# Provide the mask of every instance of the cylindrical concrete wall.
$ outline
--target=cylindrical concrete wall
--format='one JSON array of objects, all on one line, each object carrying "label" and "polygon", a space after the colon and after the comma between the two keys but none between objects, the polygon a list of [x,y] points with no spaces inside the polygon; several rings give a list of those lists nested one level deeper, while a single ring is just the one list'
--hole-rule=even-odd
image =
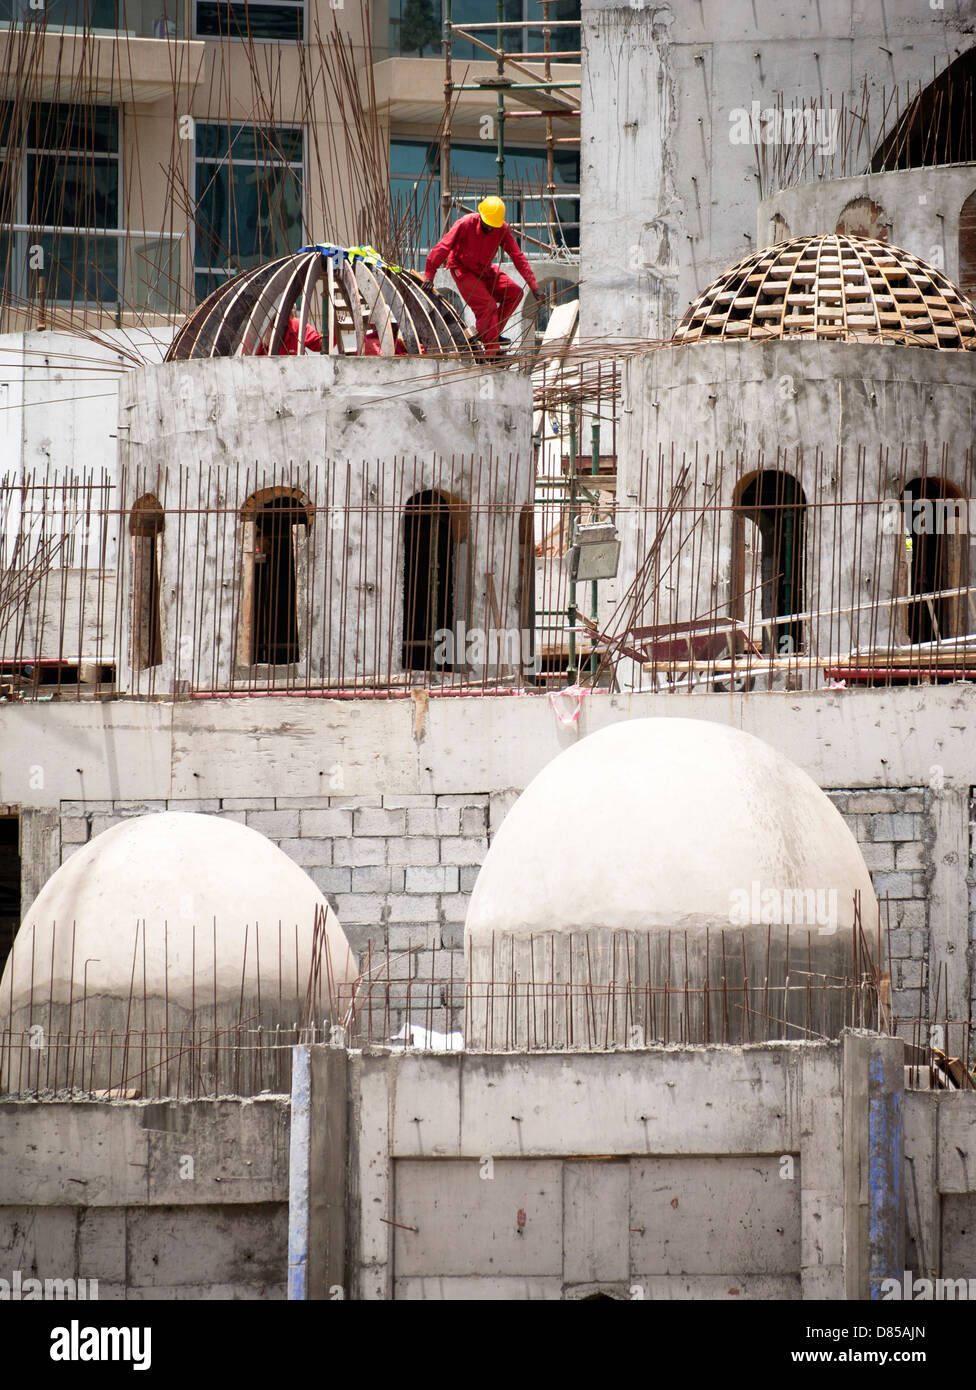
[{"label": "cylindrical concrete wall", "polygon": [[[134,618],[138,606],[138,557],[133,547],[120,578],[124,622],[121,688],[135,692],[284,685],[293,688],[410,683],[403,657],[407,512],[412,499],[436,495],[450,531],[449,598],[442,607],[453,614],[454,653],[441,663],[454,679],[504,678],[518,669],[521,589],[520,512],[532,502],[531,389],[528,377],[510,372],[470,373],[442,360],[309,357],[225,359],[172,363],[135,373],[124,382],[121,406],[122,507],[127,526],[139,500],[157,500],[165,517],[155,556],[159,590],[160,660],[149,668],[139,661]],[[262,663],[247,638],[256,577],[254,507],[275,494],[288,497],[302,523],[294,527],[296,660]]]},{"label": "cylindrical concrete wall", "polygon": [[959,164],[863,174],[855,177],[807,182],[775,192],[760,203],[757,216],[758,245],[772,244],[793,237],[841,232],[853,235],[879,236],[915,254],[943,272],[971,296],[972,286],[962,283],[973,268],[960,262],[960,220],[965,202],[976,192],[976,164]]},{"label": "cylindrical concrete wall", "polygon": [[[787,475],[803,504],[802,554],[796,600],[804,614],[799,652],[829,662],[832,656],[848,657],[859,648],[888,647],[909,641],[905,606],[890,601],[908,593],[904,489],[921,476],[942,479],[964,499],[972,487],[972,451],[959,443],[971,440],[976,409],[976,361],[971,354],[887,344],[752,340],[672,347],[630,360],[624,367],[618,491],[622,589],[632,580],[654,544],[659,547],[658,558],[627,603],[630,626],[659,625],[665,633],[683,623],[718,617],[741,618],[743,582],[735,577],[742,542],[736,510],[750,478],[767,469]],[[976,561],[970,532],[952,539],[958,551],[954,572],[962,584]],[[971,627],[964,603],[953,625],[964,634]],[[630,663],[624,682],[640,683],[638,663]],[[677,509],[671,518],[665,513],[670,500]]]}]

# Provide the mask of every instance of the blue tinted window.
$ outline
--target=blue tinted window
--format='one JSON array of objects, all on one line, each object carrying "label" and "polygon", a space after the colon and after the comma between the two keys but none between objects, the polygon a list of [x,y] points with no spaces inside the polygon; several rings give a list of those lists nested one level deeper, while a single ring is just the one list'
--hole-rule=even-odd
[{"label": "blue tinted window", "polygon": [[43,294],[50,303],[88,303],[117,304],[125,240],[100,234],[119,229],[121,212],[119,151],[120,137],[119,112],[112,107],[38,103],[17,109],[9,104],[0,105],[0,133],[11,208],[0,246],[0,270],[6,295],[27,301]]},{"label": "blue tinted window", "polygon": [[194,249],[195,289],[198,302],[239,272],[297,249],[303,242],[303,138],[301,129],[198,123],[196,129]]},{"label": "blue tinted window", "polygon": [[291,42],[302,41],[305,35],[304,0],[277,0],[273,3],[250,3],[244,0],[197,0],[195,33],[202,37],[223,37]]},{"label": "blue tinted window", "polygon": [[[441,55],[444,12],[443,0],[389,0],[389,46],[391,55],[431,57]],[[507,52],[541,52],[543,47],[542,16],[542,0],[503,0],[504,19],[508,24],[526,22],[533,27],[525,28],[503,30],[502,48]],[[550,52],[578,51],[580,42],[580,27],[559,28],[559,20],[580,19],[580,0],[550,0]],[[487,23],[495,24],[498,16],[497,0],[452,0],[452,22],[458,25]],[[452,50],[454,58],[488,60],[492,56],[468,40],[455,37]],[[494,46],[496,36],[493,31],[477,31],[481,42]]]}]

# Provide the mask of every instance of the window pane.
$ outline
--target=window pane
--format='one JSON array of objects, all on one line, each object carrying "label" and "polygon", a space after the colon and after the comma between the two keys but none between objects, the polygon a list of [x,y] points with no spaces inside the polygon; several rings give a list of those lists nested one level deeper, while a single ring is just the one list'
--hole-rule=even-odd
[{"label": "window pane", "polygon": [[5,146],[10,138],[18,147],[25,146],[36,149],[61,150],[75,150],[93,153],[116,153],[119,148],[119,114],[116,108],[48,103],[37,103],[18,114],[10,103],[1,103],[0,108],[0,138]]},{"label": "window pane", "polygon": [[[390,146],[391,194],[394,227],[402,230],[399,238],[425,252],[438,239],[440,222],[440,182],[432,176],[439,171],[439,154],[436,145],[421,142],[393,140]],[[517,146],[506,150],[505,160],[507,220],[514,224],[522,220],[545,224],[542,195],[547,181],[545,151]],[[453,144],[451,152],[452,185],[456,195],[465,199],[470,211],[485,192],[495,192],[497,172],[495,145],[487,142],[476,145]],[[556,233],[556,243],[576,248],[579,243],[579,228],[569,225],[578,221],[578,201],[574,198],[557,198],[554,211],[560,225]],[[577,188],[579,175],[579,154],[565,150],[555,155],[554,178],[557,188]],[[547,226],[528,228],[528,235],[548,244],[550,239]],[[531,254],[540,250],[529,240],[524,248]]]},{"label": "window pane", "polygon": [[28,220],[37,225],[102,228],[117,227],[119,220],[118,162],[114,161],[88,159],[59,155],[31,155],[26,158],[27,202]]},{"label": "window pane", "polygon": [[0,0],[0,21],[14,25],[25,25],[32,21],[38,25],[42,16],[45,26],[49,32],[67,28],[115,29],[121,27],[120,0],[46,0],[43,6],[31,8],[26,0]]},{"label": "window pane", "polygon": [[208,123],[196,125],[196,158],[223,160],[230,154],[233,161],[286,162],[301,163],[303,155],[303,134],[300,128],[262,128],[231,123],[225,124]]},{"label": "window pane", "polygon": [[196,33],[203,37],[220,37],[267,39],[288,42],[301,41],[304,37],[304,10],[301,4],[222,3],[222,0],[198,0],[196,15]]},{"label": "window pane", "polygon": [[118,239],[94,236],[69,236],[57,234],[44,236],[40,239],[45,257],[46,298],[50,301],[112,304],[118,301],[118,260],[120,243]]},{"label": "window pane", "polygon": [[[229,129],[200,123],[197,127],[195,246],[196,287],[198,300],[207,296],[230,276],[296,249],[303,241],[301,170],[289,167],[278,152],[284,153],[289,160],[302,153],[302,131],[291,128],[275,131],[236,126]],[[217,163],[200,157],[200,151],[226,150],[229,144],[230,156]],[[238,162],[261,155],[261,163]]]}]

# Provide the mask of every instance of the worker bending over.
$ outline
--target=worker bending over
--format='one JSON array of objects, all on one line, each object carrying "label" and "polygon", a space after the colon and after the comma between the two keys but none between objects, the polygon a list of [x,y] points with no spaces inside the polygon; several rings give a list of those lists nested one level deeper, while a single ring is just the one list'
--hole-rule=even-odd
[{"label": "worker bending over", "polygon": [[478,211],[460,218],[445,234],[430,252],[425,265],[425,279],[432,284],[437,269],[445,262],[462,297],[474,312],[477,330],[486,356],[498,355],[501,331],[522,299],[523,291],[492,262],[500,247],[507,253],[539,303],[544,301],[530,265],[505,221],[505,203],[497,196],[488,196],[479,204]]}]

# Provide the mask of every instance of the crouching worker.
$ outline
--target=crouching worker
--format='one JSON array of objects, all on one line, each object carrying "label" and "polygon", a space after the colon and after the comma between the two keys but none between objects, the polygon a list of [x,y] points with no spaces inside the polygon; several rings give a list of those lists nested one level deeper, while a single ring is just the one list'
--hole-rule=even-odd
[{"label": "crouching worker", "polygon": [[[300,321],[297,317],[290,317],[280,345],[277,350],[277,355],[298,355]],[[306,324],[304,336],[305,353],[321,353],[323,345],[323,337],[312,324]],[[268,346],[262,342],[257,347],[255,355],[268,355]]]},{"label": "crouching worker", "polygon": [[530,265],[505,221],[505,203],[497,196],[488,196],[479,204],[478,211],[460,218],[431,250],[425,265],[425,279],[432,284],[437,269],[445,262],[462,297],[473,311],[485,356],[492,357],[498,355],[500,342],[506,346],[509,340],[501,337],[501,331],[522,299],[523,292],[492,260],[500,248],[509,256],[539,304],[544,301]]}]

